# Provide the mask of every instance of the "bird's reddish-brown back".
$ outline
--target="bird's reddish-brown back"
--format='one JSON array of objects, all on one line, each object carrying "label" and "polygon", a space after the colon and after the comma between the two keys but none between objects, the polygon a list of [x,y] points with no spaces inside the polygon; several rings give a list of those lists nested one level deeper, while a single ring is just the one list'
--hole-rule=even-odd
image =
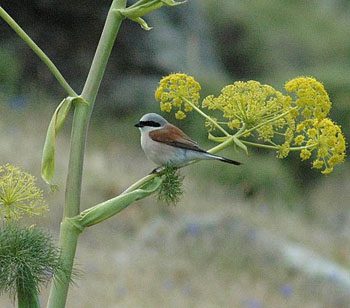
[{"label": "bird's reddish-brown back", "polygon": [[197,143],[188,136],[180,129],[171,124],[167,124],[161,129],[157,129],[150,132],[149,135],[153,141],[161,142],[168,145],[196,151],[201,152],[206,152],[199,147]]}]

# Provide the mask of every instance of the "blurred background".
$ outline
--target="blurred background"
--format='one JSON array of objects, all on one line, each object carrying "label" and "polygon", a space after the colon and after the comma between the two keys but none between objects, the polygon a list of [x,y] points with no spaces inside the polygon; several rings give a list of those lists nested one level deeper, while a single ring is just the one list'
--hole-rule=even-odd
[{"label": "blurred background", "polygon": [[[275,307],[350,307],[350,217],[348,197],[350,189],[349,163],[342,164],[330,176],[323,176],[295,154],[283,160],[276,159],[275,153],[252,149],[249,156],[228,149],[223,155],[245,162],[243,166],[231,167],[215,162],[202,162],[183,169],[185,194],[176,207],[168,206],[153,197],[139,201],[108,221],[88,229],[80,237],[75,267],[83,273],[70,290],[67,307],[233,307],[252,308]],[[82,209],[115,196],[155,167],[147,161],[140,147],[138,130],[132,126],[145,112],[161,112],[154,98],[154,92],[161,77],[173,72],[183,72],[195,77],[202,85],[202,96],[219,93],[222,87],[235,81],[253,79],[282,91],[285,82],[298,76],[312,76],[324,83],[333,103],[331,117],[340,125],[349,141],[350,55],[350,2],[345,0],[278,1],[274,0],[245,1],[239,0],[189,0],[187,4],[174,8],[163,8],[145,17],[152,30],[145,32],[137,24],[127,20],[123,22],[97,100],[89,131],[83,183]],[[40,159],[47,127],[52,113],[65,94],[46,67],[4,22],[0,21],[0,165],[9,163],[19,166],[38,177],[38,185],[44,189],[50,210],[44,218],[27,220],[25,224],[35,223],[48,230],[57,240],[64,199],[64,186],[67,167],[71,117],[58,139],[56,183],[60,186],[60,192],[50,193],[40,177]],[[48,55],[77,92],[81,92],[102,28],[111,1],[70,1],[34,0],[30,1],[2,0],[1,4]],[[168,115],[164,115],[206,148],[214,146],[208,139],[203,120],[194,114],[179,123]],[[5,295],[0,296],[0,307],[13,307],[13,302]],[[42,302],[46,303],[48,288],[43,290]]]}]

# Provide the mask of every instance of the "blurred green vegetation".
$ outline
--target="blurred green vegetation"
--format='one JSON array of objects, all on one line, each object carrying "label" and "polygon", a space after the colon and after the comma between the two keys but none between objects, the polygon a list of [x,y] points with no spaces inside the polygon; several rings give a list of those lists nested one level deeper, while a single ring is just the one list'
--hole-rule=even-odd
[{"label": "blurred green vegetation", "polygon": [[15,95],[19,90],[22,73],[22,59],[16,52],[15,48],[12,46],[5,47],[0,45],[0,90],[2,93],[6,93],[10,95]]},{"label": "blurred green vegetation", "polygon": [[330,1],[326,0],[300,1],[282,1],[278,0],[246,1],[238,0],[214,2],[207,0],[202,2],[206,12],[211,12],[206,16],[211,22],[211,30],[222,60],[227,70],[236,75],[239,80],[255,79],[269,84],[277,89],[282,90],[284,83],[290,79],[300,75],[312,76],[324,83],[326,89],[330,95],[333,102],[332,117],[342,125],[346,134],[349,138],[350,123],[344,120],[350,115],[350,110],[348,102],[350,97],[350,68],[348,59],[350,58],[350,37],[346,35],[350,26],[350,2],[342,0]]}]

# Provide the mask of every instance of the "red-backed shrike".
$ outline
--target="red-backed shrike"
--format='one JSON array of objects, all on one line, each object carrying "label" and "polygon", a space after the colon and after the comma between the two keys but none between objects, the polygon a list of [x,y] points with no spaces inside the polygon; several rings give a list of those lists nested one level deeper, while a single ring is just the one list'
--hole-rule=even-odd
[{"label": "red-backed shrike", "polygon": [[160,115],[153,113],[148,113],[143,116],[135,126],[139,128],[141,133],[141,146],[148,159],[160,166],[167,164],[170,164],[176,167],[181,166],[191,161],[201,159],[214,159],[239,166],[241,163],[217,155],[211,154],[200,148],[196,142],[192,140],[181,130],[167,121]]}]

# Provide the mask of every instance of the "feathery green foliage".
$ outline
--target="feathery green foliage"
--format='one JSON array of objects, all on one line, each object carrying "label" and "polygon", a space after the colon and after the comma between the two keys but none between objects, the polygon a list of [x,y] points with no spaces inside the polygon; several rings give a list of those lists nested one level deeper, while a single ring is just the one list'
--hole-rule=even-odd
[{"label": "feathery green foliage", "polygon": [[56,248],[50,235],[46,232],[34,226],[28,227],[22,227],[15,224],[4,225],[0,230],[0,294],[7,293],[15,297],[18,291],[22,293],[17,295],[26,298],[30,298],[32,293],[38,294],[41,287],[51,280],[55,273],[62,272],[68,275],[68,272],[63,263],[60,256],[60,250]]},{"label": "feathery green foliage", "polygon": [[183,181],[184,177],[180,173],[179,169],[174,167],[170,165],[166,165],[161,172],[162,178],[162,183],[158,191],[158,200],[166,202],[169,205],[176,205],[179,201],[184,192],[182,187],[183,185]]}]

